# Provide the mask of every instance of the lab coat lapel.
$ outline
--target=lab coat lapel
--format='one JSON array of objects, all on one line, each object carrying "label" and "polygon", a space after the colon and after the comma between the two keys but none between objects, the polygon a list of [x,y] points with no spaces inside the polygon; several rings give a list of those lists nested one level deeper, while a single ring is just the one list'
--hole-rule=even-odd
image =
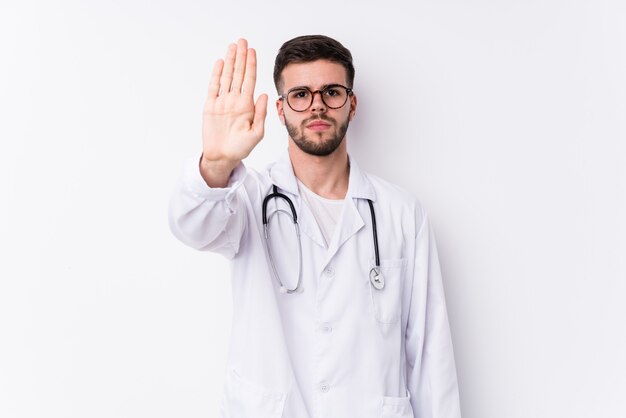
[{"label": "lab coat lapel", "polygon": [[357,199],[347,198],[345,202],[344,210],[339,224],[337,225],[337,229],[329,246],[325,265],[333,258],[341,246],[364,226],[364,222],[357,208]]},{"label": "lab coat lapel", "polygon": [[[340,222],[337,226],[337,230],[329,246],[326,262],[325,265],[331,260],[343,245],[366,224],[359,210],[360,200],[368,199],[375,201],[376,197],[374,189],[364,172],[362,172],[355,161],[350,160],[350,167],[349,184],[342,216]],[[369,210],[366,203],[365,207]]]},{"label": "lab coat lapel", "polygon": [[302,200],[299,195],[297,183],[288,152],[286,152],[270,167],[270,178],[274,185],[275,185],[292,200],[297,214],[300,231],[323,249],[326,245],[322,233],[314,216],[306,204],[302,204]]},{"label": "lab coat lapel", "polygon": [[[314,242],[321,247],[326,247],[325,240],[316,219],[307,204],[300,204],[300,216],[299,220],[302,228],[301,231],[305,234]],[[298,200],[302,200],[299,196]]]}]

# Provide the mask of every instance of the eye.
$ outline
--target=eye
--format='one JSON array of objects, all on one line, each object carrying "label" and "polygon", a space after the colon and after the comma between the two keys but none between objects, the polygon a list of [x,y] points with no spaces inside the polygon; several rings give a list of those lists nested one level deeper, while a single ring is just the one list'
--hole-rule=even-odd
[{"label": "eye", "polygon": [[308,98],[309,97],[309,93],[308,90],[304,89],[298,89],[300,90],[295,90],[289,93],[289,95],[291,98],[298,99]]},{"label": "eye", "polygon": [[341,93],[340,89],[336,88],[330,88],[323,91],[326,96],[333,97],[340,96],[341,94]]}]

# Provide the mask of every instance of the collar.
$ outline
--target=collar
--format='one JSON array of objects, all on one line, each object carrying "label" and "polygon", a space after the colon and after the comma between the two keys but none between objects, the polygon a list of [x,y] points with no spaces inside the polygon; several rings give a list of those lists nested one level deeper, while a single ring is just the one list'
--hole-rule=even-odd
[{"label": "collar", "polygon": [[[285,151],[277,161],[268,168],[269,175],[271,182],[279,188],[294,195],[299,195],[297,183],[292,164],[287,150]],[[348,155],[350,168],[348,189],[346,197],[352,198],[376,200],[376,194],[373,186],[368,178],[366,173],[362,171],[354,159]]]}]

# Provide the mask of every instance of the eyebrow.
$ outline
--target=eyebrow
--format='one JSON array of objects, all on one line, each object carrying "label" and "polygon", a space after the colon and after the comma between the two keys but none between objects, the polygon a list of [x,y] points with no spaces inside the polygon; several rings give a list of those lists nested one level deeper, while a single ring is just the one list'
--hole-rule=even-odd
[{"label": "eyebrow", "polygon": [[[319,90],[323,90],[330,87],[338,87],[336,86],[345,87],[341,84],[337,83],[332,83],[328,84],[323,84]],[[312,91],[313,91],[313,88],[309,86],[303,85],[301,86],[296,86],[289,89],[286,91],[291,91],[299,89],[308,89]]]}]

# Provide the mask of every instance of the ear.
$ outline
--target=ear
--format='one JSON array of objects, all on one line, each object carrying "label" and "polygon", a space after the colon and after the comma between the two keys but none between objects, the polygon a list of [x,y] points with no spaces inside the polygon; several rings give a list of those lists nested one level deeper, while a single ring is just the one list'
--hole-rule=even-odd
[{"label": "ear", "polygon": [[357,98],[355,94],[352,94],[350,98],[350,106],[349,121],[352,121],[354,118],[356,113],[357,103]]},{"label": "ear", "polygon": [[284,125],[286,124],[284,114],[283,101],[285,100],[277,99],[276,102],[276,107],[278,116],[282,124]]}]

